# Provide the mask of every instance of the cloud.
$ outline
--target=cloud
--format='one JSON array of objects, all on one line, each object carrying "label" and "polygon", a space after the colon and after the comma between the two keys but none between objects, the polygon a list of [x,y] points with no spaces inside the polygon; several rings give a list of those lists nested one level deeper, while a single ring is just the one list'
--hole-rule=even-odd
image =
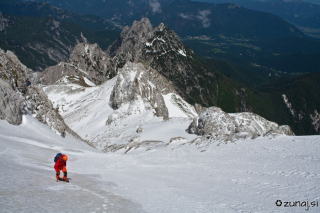
[{"label": "cloud", "polygon": [[199,15],[197,17],[201,22],[202,20],[203,27],[207,28],[208,27],[209,27],[211,23],[210,24],[210,20],[207,16],[212,13],[208,10],[202,10],[204,11],[199,11]]},{"label": "cloud", "polygon": [[151,8],[153,12],[154,13],[158,13],[156,12],[160,13],[162,12],[161,10],[161,6],[159,2],[157,1],[159,0],[149,0],[149,5]]},{"label": "cloud", "polygon": [[192,15],[188,15],[186,14],[180,13],[179,16],[185,19],[187,19],[192,20],[193,18],[193,16]]}]

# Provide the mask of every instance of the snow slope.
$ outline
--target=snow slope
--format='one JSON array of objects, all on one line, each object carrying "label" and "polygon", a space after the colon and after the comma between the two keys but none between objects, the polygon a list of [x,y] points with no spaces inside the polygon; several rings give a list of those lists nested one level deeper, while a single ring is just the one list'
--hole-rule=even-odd
[{"label": "snow slope", "polygon": [[[181,144],[188,143],[201,143],[204,147],[216,141],[225,142],[232,142],[240,139],[271,135],[293,134],[289,126],[280,126],[273,122],[268,121],[260,116],[252,113],[227,113],[216,107],[210,107],[199,116],[193,107],[181,98],[167,80],[156,71],[147,65],[140,63],[127,62],[119,71],[117,76],[96,87],[88,79],[77,76],[66,76],[54,84],[43,88],[45,92],[63,117],[66,123],[83,138],[87,140],[97,148],[106,152],[120,151],[126,153],[140,147],[147,149],[166,146],[172,142]],[[208,142],[207,138],[213,139]]]},{"label": "snow slope", "polygon": [[[186,144],[176,149],[180,145],[174,142],[168,145],[147,151],[139,148],[126,154],[114,153],[105,154],[68,135],[64,138],[55,134],[46,126],[40,123],[30,116],[24,116],[22,126],[12,126],[5,121],[0,121],[0,161],[1,165],[0,176],[0,200],[1,212],[158,212],[179,212],[183,213],[194,212],[305,212],[306,207],[283,207],[285,201],[306,201],[311,202],[319,200],[320,158],[320,136],[301,137],[293,136],[281,136],[274,138],[261,137],[253,140],[249,139],[226,144],[212,144],[205,149],[195,144]],[[67,166],[70,183],[56,182],[53,166],[53,158],[57,152],[63,152],[69,156]],[[319,203],[318,206],[310,207],[307,212],[320,212]],[[274,203],[278,200],[282,200],[283,204],[280,208]]]},{"label": "snow slope", "polygon": [[[69,202],[64,202],[68,212],[179,212],[298,212],[306,211],[319,212],[319,208],[320,150],[319,136],[300,137],[281,135],[274,138],[272,134],[262,134],[266,137],[258,137],[253,140],[245,137],[240,137],[227,143],[221,143],[206,136],[202,137],[185,132],[195,114],[190,106],[173,92],[161,93],[160,84],[150,75],[145,75],[133,65],[129,64],[123,72],[99,86],[90,83],[87,79],[75,76],[68,76],[55,84],[44,88],[44,90],[62,115],[68,125],[82,137],[89,140],[98,149],[94,149],[82,142],[77,141],[69,136],[65,139],[60,138],[36,122],[29,117],[24,117],[24,124],[13,131],[7,123],[1,122],[0,137],[4,139],[0,144],[7,150],[0,156],[5,164],[9,174],[3,175],[5,181],[11,181],[10,174],[16,177],[16,170],[12,169],[18,166],[23,176],[32,175],[34,170],[41,180],[35,183],[17,179],[3,186],[3,191],[13,195],[14,201],[0,201],[10,211],[16,207],[14,202],[21,201],[26,207],[26,213],[35,209],[24,200],[26,195],[19,195],[20,191],[25,188],[35,192],[43,202],[38,203],[39,209],[47,205],[52,213],[57,207],[49,201],[57,199],[50,193],[67,196]],[[64,152],[69,156],[68,167],[71,184],[55,183],[52,159],[57,152]],[[260,118],[255,115],[246,116],[239,114],[224,115],[218,112],[217,117],[222,117],[218,130],[231,131],[229,122],[222,123],[225,119],[243,124],[250,124]],[[160,102],[150,101],[157,89],[160,95],[154,97],[162,97],[168,112],[168,120],[155,116],[155,109]],[[253,124],[252,133],[274,124],[259,127],[265,120]],[[299,206],[284,207],[286,201],[300,201]],[[281,207],[276,206],[277,199],[284,203]],[[308,201],[309,207],[300,206],[304,201]],[[10,189],[14,182],[18,182],[17,188]],[[12,162],[5,159],[8,158],[16,159]],[[135,80],[144,77],[146,81]],[[111,96],[117,100],[111,103]],[[312,202],[318,205],[311,207]],[[240,125],[238,129],[247,127]]]},{"label": "snow slope", "polygon": [[[178,95],[174,93],[161,94],[164,90],[173,91],[173,89],[165,87],[167,83],[162,79],[157,77],[158,74],[151,70],[145,70],[144,65],[140,64],[128,63],[123,69],[119,71],[119,75],[98,86],[93,86],[88,79],[76,76],[66,76],[53,85],[47,86],[43,88],[55,107],[58,108],[66,123],[83,138],[89,141],[97,148],[105,152],[121,150],[123,153],[142,146],[148,149],[158,147],[162,147],[171,142],[177,140],[183,142],[190,141],[198,136],[190,134],[184,131],[197,115],[193,107],[186,102]],[[156,116],[156,109],[161,108],[168,111],[168,119],[164,119]],[[111,96],[116,100],[117,109],[112,109]],[[137,132],[139,126],[143,131]],[[163,101],[158,100],[163,97]]]}]

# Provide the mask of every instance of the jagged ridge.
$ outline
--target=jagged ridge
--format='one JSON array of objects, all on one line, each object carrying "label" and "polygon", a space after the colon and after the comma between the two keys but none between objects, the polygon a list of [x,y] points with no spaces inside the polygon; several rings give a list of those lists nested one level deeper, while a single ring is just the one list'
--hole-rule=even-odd
[{"label": "jagged ridge", "polygon": [[17,57],[12,52],[8,51],[6,53],[0,48],[0,95],[4,97],[2,102],[0,104],[0,119],[6,119],[10,124],[19,125],[22,121],[22,115],[31,114],[38,120],[43,123],[48,125],[53,130],[62,135],[63,137],[68,133],[80,139],[82,138],[64,123],[64,120],[61,116],[53,107],[51,102],[41,88],[36,84],[38,83],[36,74],[21,63]]}]

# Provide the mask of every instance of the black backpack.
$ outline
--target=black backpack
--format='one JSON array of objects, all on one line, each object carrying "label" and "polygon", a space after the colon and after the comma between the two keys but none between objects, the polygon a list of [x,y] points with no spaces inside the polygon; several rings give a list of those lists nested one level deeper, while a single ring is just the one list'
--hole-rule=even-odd
[{"label": "black backpack", "polygon": [[59,153],[54,157],[54,162],[56,162],[58,158],[63,154]]}]

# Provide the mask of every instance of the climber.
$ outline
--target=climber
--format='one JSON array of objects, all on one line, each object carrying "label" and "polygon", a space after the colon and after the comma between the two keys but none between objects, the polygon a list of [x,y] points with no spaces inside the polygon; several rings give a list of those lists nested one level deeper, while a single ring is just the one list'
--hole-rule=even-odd
[{"label": "climber", "polygon": [[[56,171],[56,175],[57,181],[62,181],[69,182],[68,178],[67,180],[67,175],[66,162],[68,159],[68,157],[66,155],[58,153],[61,155],[59,156],[57,155],[55,159],[56,164],[55,162],[54,168]],[[64,171],[63,172],[63,178],[60,178],[60,170]]]}]

